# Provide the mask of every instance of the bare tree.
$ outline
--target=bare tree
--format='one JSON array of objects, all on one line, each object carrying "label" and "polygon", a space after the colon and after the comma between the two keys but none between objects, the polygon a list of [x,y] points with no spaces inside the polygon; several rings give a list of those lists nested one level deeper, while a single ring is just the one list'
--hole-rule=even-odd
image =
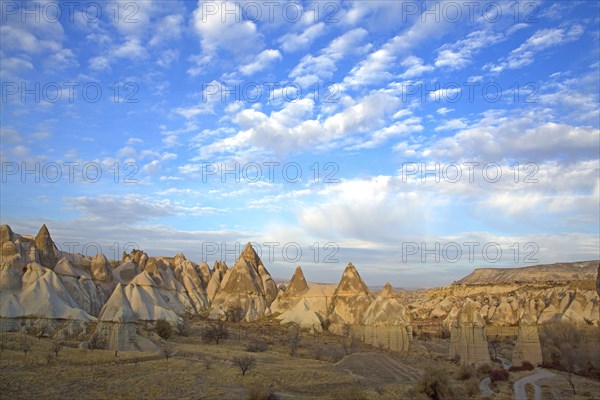
[{"label": "bare tree", "polygon": [[176,331],[180,336],[184,336],[185,337],[189,336],[191,330],[191,326],[190,321],[187,316],[186,316],[176,323],[175,327]]},{"label": "bare tree", "polygon": [[498,353],[500,348],[501,342],[499,336],[495,336],[494,338],[489,341],[490,353],[491,356],[493,361],[497,361],[498,359]]},{"label": "bare tree", "polygon": [[164,341],[161,346],[161,353],[165,358],[168,363],[169,358],[173,357],[176,353],[174,346],[170,343],[166,341]]},{"label": "bare tree", "polygon": [[246,356],[237,356],[232,359],[232,361],[240,370],[244,377],[245,373],[255,366],[256,361],[255,357],[248,355],[244,355]]},{"label": "bare tree", "polygon": [[567,374],[566,378],[572,390],[574,395],[577,395],[576,390],[573,378],[577,369],[577,359],[575,350],[571,344],[567,343],[563,343],[560,347],[561,358],[560,363],[563,368]]},{"label": "bare tree", "polygon": [[295,327],[293,327],[289,329],[287,337],[287,341],[290,354],[292,357],[296,354],[296,350],[300,347],[300,342],[301,338],[300,333],[300,329]]},{"label": "bare tree", "polygon": [[22,335],[21,337],[20,348],[23,352],[27,357],[27,353],[31,350],[31,344],[26,335]]},{"label": "bare tree", "polygon": [[54,352],[57,359],[58,359],[58,357],[59,353],[63,346],[63,344],[62,342],[58,340],[54,340],[51,345],[51,349],[53,353]]},{"label": "bare tree", "polygon": [[93,350],[100,349],[105,349],[107,345],[107,341],[106,337],[102,334],[98,332],[94,332],[90,338],[88,342],[89,344],[89,348]]},{"label": "bare tree", "polygon": [[207,342],[214,341],[218,345],[220,341],[228,338],[229,334],[226,324],[222,320],[214,323],[209,324],[204,333],[203,336],[204,341]]}]

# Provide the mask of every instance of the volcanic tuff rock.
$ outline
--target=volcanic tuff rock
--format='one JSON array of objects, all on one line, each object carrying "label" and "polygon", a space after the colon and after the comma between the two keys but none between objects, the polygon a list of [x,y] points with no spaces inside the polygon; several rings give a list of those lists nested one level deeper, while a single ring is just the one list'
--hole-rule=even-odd
[{"label": "volcanic tuff rock", "polygon": [[58,249],[55,244],[52,240],[49,232],[45,224],[43,224],[35,238],[35,247],[38,253],[40,261],[40,264],[46,267],[53,268],[56,264],[59,257],[59,253]]},{"label": "volcanic tuff rock", "polygon": [[395,299],[392,287],[388,281],[380,294],[368,307],[361,322],[364,327],[362,328],[363,340],[368,344],[380,346],[393,351],[407,351],[409,346],[409,342],[412,332],[407,319],[405,308]]},{"label": "volcanic tuff rock", "polygon": [[450,352],[450,358],[460,357],[461,364],[469,365],[474,364],[478,365],[490,362],[490,358],[487,341],[484,331],[485,322],[480,314],[477,310],[477,304],[468,297],[464,303],[451,327]]},{"label": "volcanic tuff rock", "polygon": [[536,366],[542,363],[542,352],[539,337],[538,329],[535,318],[527,313],[522,318],[519,327],[517,341],[512,354],[512,364],[515,366],[521,366],[525,360]]},{"label": "volcanic tuff rock", "polygon": [[[221,282],[220,287],[213,299],[211,317],[235,319],[242,317],[247,321],[252,321],[271,313],[268,307],[277,294],[277,287],[257,254],[248,242],[232,269],[227,272]],[[238,316],[230,316],[230,313],[241,314]]]},{"label": "volcanic tuff rock", "polygon": [[293,323],[298,325],[303,329],[311,329],[320,332],[322,331],[322,322],[320,316],[312,310],[309,303],[306,299],[302,299],[292,308],[276,317],[276,319],[280,320],[282,324]]},{"label": "volcanic tuff rock", "polygon": [[360,324],[365,312],[373,300],[373,296],[369,292],[369,290],[352,263],[349,263],[344,271],[341,279],[332,297],[328,312],[328,316],[332,324],[340,325],[341,324],[352,324],[350,325]]}]

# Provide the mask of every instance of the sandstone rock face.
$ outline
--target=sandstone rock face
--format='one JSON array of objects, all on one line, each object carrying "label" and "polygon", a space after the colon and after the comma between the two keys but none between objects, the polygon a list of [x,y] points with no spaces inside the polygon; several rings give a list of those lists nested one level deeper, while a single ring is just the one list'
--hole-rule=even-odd
[{"label": "sandstone rock face", "polygon": [[477,308],[476,304],[471,299],[467,298],[451,327],[450,352],[450,359],[459,356],[461,364],[468,365],[472,364],[478,365],[490,362],[490,358],[487,341],[484,331],[485,323]]},{"label": "sandstone rock face", "polygon": [[345,324],[356,325],[360,324],[367,309],[373,300],[373,296],[369,292],[369,290],[352,263],[349,263],[344,271],[341,279],[332,297],[328,315],[333,325],[341,325]]},{"label": "sandstone rock face", "polygon": [[245,247],[232,269],[224,275],[219,288],[212,301],[213,312],[211,316],[215,317],[224,315],[231,319],[236,319],[240,317],[247,321],[252,321],[270,314],[268,307],[277,294],[277,287],[249,242]]},{"label": "sandstone rock face", "polygon": [[73,300],[77,303],[79,307],[89,314],[94,316],[98,315],[103,305],[107,299],[102,291],[98,290],[89,272],[85,270],[81,270],[72,266],[68,259],[63,257],[59,260],[54,268],[54,272],[57,274]]},{"label": "sandstone rock face", "polygon": [[542,363],[542,352],[539,338],[538,329],[535,318],[529,314],[526,314],[521,320],[519,328],[517,341],[512,356],[512,364],[515,366],[521,366],[525,360],[536,366]]},{"label": "sandstone rock face", "polygon": [[97,281],[108,282],[112,282],[114,278],[112,269],[106,257],[101,253],[99,253],[92,259],[91,264],[90,271],[93,279]]},{"label": "sandstone rock face", "polygon": [[409,339],[412,334],[406,315],[406,311],[399,301],[395,299],[391,285],[387,283],[380,295],[371,303],[365,312],[361,322],[362,326],[363,340],[368,344],[385,348],[394,351],[408,351],[409,345]]},{"label": "sandstone rock face", "polygon": [[306,299],[302,299],[291,309],[277,316],[276,319],[280,320],[282,324],[292,323],[296,324],[302,328],[322,332],[322,321],[320,316],[312,310],[309,303]]},{"label": "sandstone rock face", "polygon": [[54,268],[54,267],[58,261],[59,251],[52,239],[48,230],[45,224],[43,224],[35,238],[35,246],[40,260],[40,264],[46,267],[50,268]]},{"label": "sandstone rock face", "polygon": [[107,339],[107,346],[109,350],[122,351],[131,351],[135,350],[150,351],[158,351],[158,347],[147,339],[138,335],[136,326],[137,316],[127,297],[124,285],[118,284],[107,302],[102,309],[99,316],[99,323],[95,332],[103,336]]},{"label": "sandstone rock face", "polygon": [[289,283],[285,288],[285,290],[280,290],[278,298],[273,302],[271,308],[273,312],[284,312],[288,311],[294,307],[302,300],[305,299],[304,295],[307,295],[310,289],[305,279],[302,269],[298,265]]}]

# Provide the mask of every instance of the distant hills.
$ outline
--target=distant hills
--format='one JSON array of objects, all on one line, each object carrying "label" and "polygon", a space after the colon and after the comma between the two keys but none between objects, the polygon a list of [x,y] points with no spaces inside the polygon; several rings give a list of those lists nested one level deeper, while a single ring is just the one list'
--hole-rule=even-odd
[{"label": "distant hills", "polygon": [[560,282],[583,280],[595,280],[597,275],[597,270],[600,260],[587,261],[564,263],[544,264],[518,268],[480,268],[476,269],[470,274],[456,282],[457,284],[473,285],[496,284],[521,283]]}]

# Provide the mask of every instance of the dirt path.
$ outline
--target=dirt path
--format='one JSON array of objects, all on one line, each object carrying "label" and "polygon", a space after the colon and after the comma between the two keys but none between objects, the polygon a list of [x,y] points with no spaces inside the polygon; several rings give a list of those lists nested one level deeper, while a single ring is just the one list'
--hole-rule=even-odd
[{"label": "dirt path", "polygon": [[514,384],[514,396],[515,400],[527,400],[527,397],[525,388],[527,384],[532,384],[534,391],[534,400],[541,400],[542,396],[542,390],[537,381],[547,378],[561,378],[561,376],[542,368],[535,368],[534,374],[524,377],[518,380]]},{"label": "dirt path", "polygon": [[[492,380],[488,377],[480,381],[478,386],[481,394],[483,397],[487,397],[493,395],[493,392],[490,387],[491,381]],[[512,362],[504,358],[498,357],[500,361],[503,368],[503,369],[507,370],[512,366]]]}]

